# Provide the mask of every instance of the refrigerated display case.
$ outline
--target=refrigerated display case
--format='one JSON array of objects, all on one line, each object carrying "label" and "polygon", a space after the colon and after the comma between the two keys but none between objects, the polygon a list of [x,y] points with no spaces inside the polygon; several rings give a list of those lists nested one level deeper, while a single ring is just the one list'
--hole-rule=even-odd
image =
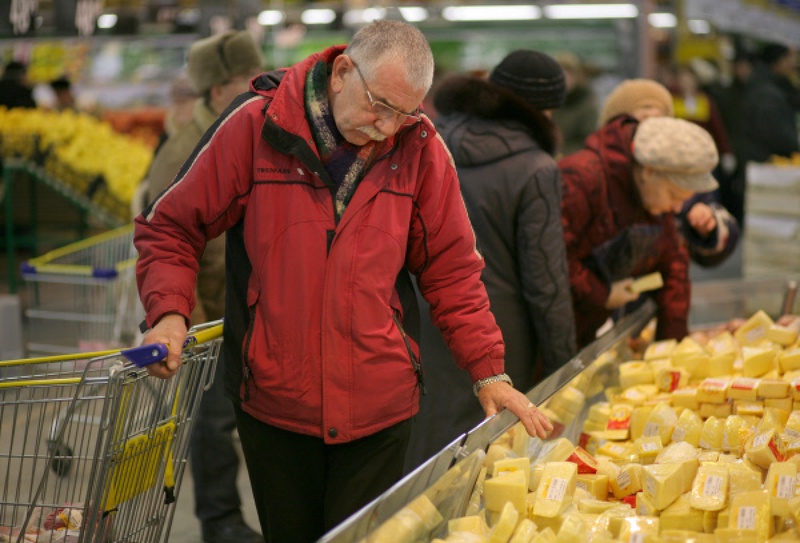
[{"label": "refrigerated display case", "polygon": [[[512,414],[504,411],[480,424],[470,431],[460,436],[380,496],[323,537],[320,541],[328,543],[360,542],[365,543],[430,541],[447,536],[447,520],[464,516],[468,509],[473,493],[483,476],[481,472],[489,446],[508,433],[519,420]],[[547,442],[534,438],[526,441],[526,453],[535,462],[538,455],[547,450],[547,443],[562,436],[577,446],[585,436],[582,429],[591,406],[606,399],[606,389],[619,384],[619,364],[643,354],[643,336],[652,339],[655,305],[649,301],[637,310],[618,321],[610,330],[584,349],[566,365],[528,392],[526,396],[536,405],[556,408],[553,402],[556,393],[577,386],[584,395],[570,409],[558,411],[572,415],[557,422],[554,434]],[[775,319],[784,314],[793,313],[797,281],[795,277],[779,278],[747,279],[702,283],[694,286],[690,321],[692,331],[711,330],[737,318],[744,319],[760,309]]]}]

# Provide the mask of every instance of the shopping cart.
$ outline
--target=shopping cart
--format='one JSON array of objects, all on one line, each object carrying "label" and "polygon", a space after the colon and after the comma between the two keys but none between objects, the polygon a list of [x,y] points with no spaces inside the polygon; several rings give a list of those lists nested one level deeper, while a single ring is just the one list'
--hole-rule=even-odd
[{"label": "shopping cart", "polygon": [[123,350],[92,353],[90,360],[79,354],[44,357],[0,362],[6,374],[0,384],[0,541],[97,542],[163,542],[168,538],[188,452],[189,439],[202,393],[211,385],[220,349],[222,321],[192,329],[184,346],[183,363],[175,377],[165,380],[149,376],[144,365],[163,359],[168,347],[158,344]]},{"label": "shopping cart", "polygon": [[28,326],[27,356],[84,352],[130,347],[136,343],[137,324],[143,319],[143,311],[138,299],[135,278],[136,253],[133,244],[133,225],[129,224],[46,253],[22,264],[21,271],[26,287],[27,300],[25,314]]}]

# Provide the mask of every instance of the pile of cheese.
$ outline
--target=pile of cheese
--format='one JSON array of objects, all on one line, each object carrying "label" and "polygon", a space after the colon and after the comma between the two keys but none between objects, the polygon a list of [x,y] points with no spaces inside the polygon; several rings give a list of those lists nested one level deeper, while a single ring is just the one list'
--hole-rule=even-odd
[{"label": "pile of cheese", "polygon": [[[700,342],[689,337],[679,342],[673,340],[651,343],[640,360],[618,364],[620,387],[605,388],[605,401],[590,406],[578,446],[561,437],[543,443],[530,439],[519,424],[491,445],[465,516],[448,521],[446,538],[433,541],[510,543],[591,542],[657,543],[664,542],[752,543],[770,541],[800,541],[800,485],[798,481],[800,442],[800,344],[797,327],[778,326],[764,312],[758,312],[732,333],[724,331]],[[552,398],[544,407],[553,421],[567,423],[583,413],[592,386],[584,374]]]}]

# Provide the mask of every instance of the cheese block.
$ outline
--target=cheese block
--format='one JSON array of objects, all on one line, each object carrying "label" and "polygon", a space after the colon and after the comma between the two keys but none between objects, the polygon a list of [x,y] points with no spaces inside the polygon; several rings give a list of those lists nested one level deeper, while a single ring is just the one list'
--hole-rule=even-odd
[{"label": "cheese block", "polygon": [[482,465],[480,469],[466,508],[464,512],[465,516],[474,515],[482,508],[483,494],[483,488],[488,470],[487,466]]},{"label": "cheese block", "polygon": [[548,462],[545,466],[541,481],[536,491],[536,498],[533,510],[534,515],[550,518],[560,515],[567,506],[571,503],[577,480],[577,465],[570,462]]},{"label": "cheese block", "polygon": [[727,351],[713,354],[710,358],[706,369],[706,373],[709,377],[726,376],[731,376],[734,372],[734,365],[737,355],[736,351],[731,349]]},{"label": "cheese block", "polygon": [[715,335],[709,338],[706,347],[712,354],[721,354],[730,351],[736,351],[737,343],[731,333],[726,330]]},{"label": "cheese block", "polygon": [[523,471],[526,482],[529,480],[531,467],[530,460],[528,457],[520,457],[516,458],[504,458],[497,461],[492,465],[490,476],[495,477],[506,472],[517,471]]},{"label": "cheese block", "polygon": [[617,442],[609,441],[597,448],[597,456],[604,456],[617,461],[628,461],[635,457],[635,450],[629,442]]},{"label": "cheese block", "polygon": [[774,323],[767,329],[766,339],[785,347],[794,344],[798,337],[798,332],[796,328],[784,326]]},{"label": "cheese block", "polygon": [[658,537],[660,524],[658,518],[650,516],[637,516],[629,517],[622,519],[619,534],[619,541],[630,542],[640,541],[645,542],[649,537],[651,540]]},{"label": "cheese block", "polygon": [[548,401],[547,406],[556,412],[566,416],[562,420],[571,420],[578,416],[582,410],[585,404],[585,395],[579,390],[572,386],[566,386],[557,393]]},{"label": "cheese block", "polygon": [[658,454],[663,448],[661,437],[658,435],[653,435],[655,436],[642,437],[635,440],[634,445],[635,451],[641,464],[645,465],[652,464]]},{"label": "cheese block", "polygon": [[793,410],[790,414],[784,427],[784,433],[793,438],[800,438],[800,411]]},{"label": "cheese block", "polygon": [[730,384],[730,379],[722,378],[707,378],[703,380],[697,388],[696,399],[700,404],[705,403],[716,403],[721,404],[726,402],[728,397],[728,391]]},{"label": "cheese block", "polygon": [[[662,538],[666,539],[666,531],[671,530],[685,530],[702,534],[704,529],[704,511],[699,510],[691,507],[689,500],[688,493],[681,495],[668,507],[661,512],[660,519],[660,525]],[[683,541],[695,541],[697,536],[693,536],[688,539],[683,539]],[[679,541],[674,538],[669,541]]]},{"label": "cheese block", "polygon": [[784,350],[778,354],[778,363],[781,370],[784,373],[800,369],[800,347],[795,347]]},{"label": "cheese block", "polygon": [[662,402],[653,407],[647,418],[642,431],[641,437],[648,437],[659,436],[662,443],[669,443],[673,431],[678,421],[678,417],[675,413],[674,409],[667,403]]},{"label": "cheese block", "polygon": [[663,464],[655,464],[643,467],[644,479],[643,489],[655,508],[659,510],[663,510],[676,500],[682,494],[691,490],[692,482],[697,469],[697,463],[692,464],[689,461]]},{"label": "cheese block", "polygon": [[623,363],[619,365],[619,381],[621,387],[626,388],[641,384],[654,384],[654,378],[653,371],[648,363],[636,361],[632,361]]},{"label": "cheese block", "polygon": [[785,381],[776,379],[762,379],[758,386],[758,395],[762,398],[788,398],[790,394],[789,383]]},{"label": "cheese block", "polygon": [[665,359],[670,357],[673,350],[677,345],[678,343],[676,339],[668,339],[654,342],[647,346],[643,356],[644,360],[649,361],[657,359]]},{"label": "cheese block", "polygon": [[634,279],[632,283],[628,286],[628,290],[635,293],[640,293],[648,291],[660,289],[663,285],[663,279],[660,272],[654,272]]},{"label": "cheese block", "polygon": [[548,462],[560,462],[565,460],[574,452],[575,446],[568,438],[558,438],[556,439],[545,442],[539,454],[533,462],[533,464],[545,464]]},{"label": "cheese block", "polygon": [[781,433],[789,416],[789,412],[784,410],[765,406],[763,416],[757,427],[757,431],[760,432],[770,429],[775,429],[776,433]]},{"label": "cheese block", "polygon": [[484,497],[486,509],[496,512],[502,512],[503,509],[507,502],[511,502],[519,513],[525,514],[526,510],[525,500],[528,493],[528,480],[525,476],[524,470],[503,472],[496,477],[488,478],[484,483]]},{"label": "cheese block", "polygon": [[599,514],[612,508],[620,506],[619,502],[614,502],[602,500],[590,499],[581,499],[578,503],[578,508],[581,513]]},{"label": "cheese block", "polygon": [[490,532],[489,526],[486,523],[484,516],[479,514],[476,514],[448,520],[448,533],[459,532],[467,532],[477,534],[477,535],[488,536]]},{"label": "cheese block", "polygon": [[610,416],[611,410],[611,404],[608,402],[597,402],[589,407],[587,415],[587,420],[603,424],[605,426]]},{"label": "cheese block", "polygon": [[489,538],[489,543],[508,543],[516,527],[520,515],[519,510],[510,502],[506,502],[501,511],[497,522],[492,526]]},{"label": "cheese block", "polygon": [[641,491],[636,494],[636,514],[640,516],[659,516],[659,510],[655,506],[652,501],[644,491]]},{"label": "cheese block", "polygon": [[767,338],[767,332],[774,323],[772,319],[761,309],[754,314],[741,326],[735,331],[734,336],[742,346],[748,346],[758,344]]},{"label": "cheese block", "polygon": [[766,541],[772,534],[772,524],[770,514],[770,502],[768,493],[765,491],[755,491],[751,492],[743,492],[732,496],[729,523],[729,527],[739,529],[755,530],[758,535],[760,541]]},{"label": "cheese block", "polygon": [[514,457],[514,453],[510,447],[495,442],[495,443],[490,444],[483,462],[483,465],[489,468],[498,460],[502,458]]},{"label": "cheese block", "polygon": [[596,473],[592,474],[578,474],[576,481],[576,487],[584,490],[591,494],[594,499],[601,500],[606,500],[608,496],[609,484],[609,480],[607,474],[601,474]]},{"label": "cheese block", "polygon": [[685,368],[675,368],[671,367],[664,367],[654,372],[654,382],[660,391],[672,392],[678,389],[686,386],[690,377],[690,373]]},{"label": "cheese block", "polygon": [[557,543],[584,543],[590,539],[590,528],[584,521],[581,515],[576,513],[572,513],[565,516],[564,520],[557,534]]},{"label": "cheese block", "polygon": [[726,464],[729,474],[730,496],[745,492],[753,491],[761,489],[762,481],[761,474],[748,468],[743,463],[739,462]]},{"label": "cheese block", "polygon": [[617,499],[621,499],[627,496],[633,495],[642,490],[642,468],[641,464],[635,463],[628,463],[620,468],[615,477],[610,477],[608,483],[612,492]]},{"label": "cheese block", "polygon": [[544,471],[545,464],[535,464],[531,465],[530,476],[528,486],[528,490],[531,492],[535,491],[541,481],[541,478]]},{"label": "cheese block", "polygon": [[696,390],[695,386],[683,388],[674,390],[671,394],[671,399],[673,407],[682,407],[687,409],[696,410],[699,408],[699,402],[697,401]]},{"label": "cheese block", "polygon": [[780,462],[784,460],[783,445],[775,431],[771,429],[759,434],[755,435],[748,440],[745,446],[745,450],[748,460],[763,469],[767,469],[772,462]]},{"label": "cheese block", "polygon": [[711,356],[709,352],[702,346],[687,335],[673,350],[670,357],[672,366],[678,368],[683,368],[693,376],[698,378],[707,376],[707,363]]},{"label": "cheese block", "polygon": [[422,494],[396,513],[365,538],[365,543],[413,543],[426,536],[440,523],[444,520],[435,506],[426,495]]},{"label": "cheese block", "polygon": [[515,530],[511,538],[507,543],[529,543],[533,537],[537,534],[537,527],[530,519],[524,518],[519,521]]},{"label": "cheese block", "polygon": [[742,530],[734,528],[725,527],[719,528],[719,527],[714,531],[714,535],[718,543],[761,543],[758,534],[755,530]]},{"label": "cheese block", "polygon": [[595,524],[595,528],[603,527],[609,532],[610,532],[613,538],[619,538],[619,534],[622,524],[625,520],[627,518],[635,516],[635,510],[629,506],[618,504],[617,506],[609,509],[600,514]]},{"label": "cheese block", "polygon": [[739,456],[743,451],[743,444],[741,430],[747,426],[746,422],[743,417],[736,415],[732,415],[725,418],[722,440],[722,450],[729,452],[736,452]]},{"label": "cheese block", "polygon": [[719,511],[725,507],[727,499],[729,483],[729,471],[724,465],[716,464],[706,464],[700,466],[694,479],[690,495],[690,505],[695,508],[706,511]]},{"label": "cheese block", "polygon": [[771,409],[776,409],[784,412],[788,414],[793,411],[793,401],[791,397],[787,397],[783,398],[767,398],[762,401],[764,401],[765,411]]},{"label": "cheese block", "polygon": [[719,451],[701,450],[697,457],[698,462],[702,465],[708,463],[714,463],[718,462],[721,454]]},{"label": "cheese block", "polygon": [[770,501],[771,514],[775,516],[788,517],[791,513],[789,505],[789,500],[795,497],[797,485],[797,474],[798,476],[797,464],[792,462],[777,462],[770,465],[764,485],[765,490],[769,493]]},{"label": "cheese block", "polygon": [[556,534],[551,527],[546,527],[538,533],[533,539],[530,543],[556,543],[557,539]]},{"label": "cheese block", "polygon": [[733,402],[726,402],[721,404],[713,403],[701,403],[699,409],[699,414],[701,418],[707,419],[713,417],[723,419],[729,416],[733,413]]},{"label": "cheese block", "polygon": [[592,474],[597,472],[597,462],[595,458],[579,445],[565,461],[571,462],[576,464],[578,474]]},{"label": "cheese block", "polygon": [[713,416],[711,416],[705,420],[698,445],[700,447],[704,449],[718,450],[722,450],[722,438],[724,430],[724,420]]},{"label": "cheese block", "polygon": [[743,359],[742,372],[743,376],[748,377],[760,377],[777,368],[777,352],[774,347],[769,346],[765,347],[742,347],[742,361]]},{"label": "cheese block", "polygon": [[517,422],[512,428],[512,434],[511,449],[518,457],[532,457],[534,453],[533,448],[539,445],[538,440],[535,440],[529,435],[521,422]]},{"label": "cheese block", "polygon": [[758,386],[760,382],[760,379],[741,377],[736,377],[731,380],[727,393],[728,399],[734,400],[755,401],[758,396]]},{"label": "cheese block", "polygon": [[748,416],[760,418],[764,415],[764,406],[763,401],[756,400],[755,401],[734,400],[734,414],[742,416]]}]

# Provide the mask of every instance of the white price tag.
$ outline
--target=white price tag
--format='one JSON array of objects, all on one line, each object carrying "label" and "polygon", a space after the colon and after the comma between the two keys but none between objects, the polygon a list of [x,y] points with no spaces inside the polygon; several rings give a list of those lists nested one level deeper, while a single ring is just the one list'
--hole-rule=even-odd
[{"label": "white price tag", "polygon": [[643,532],[633,532],[635,533],[631,533],[629,538],[628,543],[644,543],[645,539],[645,536]]},{"label": "white price tag", "polygon": [[686,429],[682,427],[676,427],[673,432],[671,439],[674,442],[678,442],[682,441],[686,434]]},{"label": "white price tag", "polygon": [[618,474],[617,479],[617,484],[620,489],[624,489],[629,486],[631,482],[631,478],[629,472],[623,471]]},{"label": "white price tag", "polygon": [[558,478],[554,477],[551,481],[547,492],[546,499],[551,500],[562,500],[565,494],[567,486],[567,480],[562,478]]},{"label": "white price tag", "polygon": [[703,485],[703,490],[702,492],[704,496],[719,497],[722,492],[723,478],[719,476],[710,475],[707,476]]},{"label": "white price tag", "polygon": [[775,491],[775,497],[788,499],[794,497],[795,493],[795,486],[796,478],[786,475],[780,475],[778,478]]},{"label": "white price tag", "polygon": [[739,508],[737,516],[737,529],[749,529],[751,530],[756,529],[756,506],[745,506]]},{"label": "white price tag", "polygon": [[759,435],[754,438],[752,446],[754,447],[758,447],[762,446],[767,443],[770,437],[770,433],[766,433]]},{"label": "white price tag", "polygon": [[646,442],[641,445],[641,449],[645,452],[650,452],[657,451],[659,448],[658,444],[650,442]]},{"label": "white price tag", "polygon": [[577,481],[576,483],[576,487],[581,489],[584,490],[588,491],[588,484],[584,481]]},{"label": "white price tag", "polygon": [[659,435],[660,425],[654,422],[647,422],[644,427],[642,435],[646,437],[650,437]]}]

